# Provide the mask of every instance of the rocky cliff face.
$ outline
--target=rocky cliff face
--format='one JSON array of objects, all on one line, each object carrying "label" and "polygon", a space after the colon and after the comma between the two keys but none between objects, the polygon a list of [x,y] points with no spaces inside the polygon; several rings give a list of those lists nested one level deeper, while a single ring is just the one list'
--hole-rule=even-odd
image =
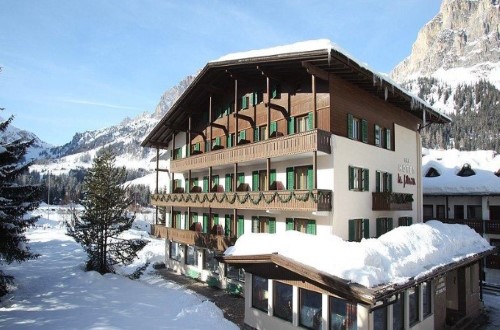
[{"label": "rocky cliff face", "polygon": [[[396,67],[391,74],[396,81],[403,82],[421,76],[434,76],[447,81],[454,77],[448,77],[443,73],[447,72],[454,76],[462,74],[464,79],[475,80],[479,78],[490,80],[494,85],[498,81],[500,86],[500,0],[443,0],[439,13],[421,29],[413,46],[411,55]],[[455,70],[459,68],[460,72]]]}]

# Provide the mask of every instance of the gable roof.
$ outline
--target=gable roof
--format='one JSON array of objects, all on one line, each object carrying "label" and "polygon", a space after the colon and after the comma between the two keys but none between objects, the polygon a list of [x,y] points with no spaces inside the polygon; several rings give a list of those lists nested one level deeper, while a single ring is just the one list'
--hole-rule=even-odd
[{"label": "gable roof", "polygon": [[313,74],[325,78],[330,72],[368,92],[412,114],[420,119],[426,114],[427,122],[446,123],[452,121],[449,117],[435,109],[422,99],[406,91],[388,77],[371,69],[365,64],[355,59],[330,41],[321,39],[283,46],[241,53],[230,54],[207,64],[175,103],[169,111],[143,141],[142,146],[165,148],[174,131],[187,130],[187,120],[190,115],[200,115],[203,109],[208,109],[208,101],[211,93],[234,89],[234,79],[238,79],[238,85],[258,81],[262,81],[263,74],[277,80],[282,79],[286,81],[290,74],[309,76]]}]

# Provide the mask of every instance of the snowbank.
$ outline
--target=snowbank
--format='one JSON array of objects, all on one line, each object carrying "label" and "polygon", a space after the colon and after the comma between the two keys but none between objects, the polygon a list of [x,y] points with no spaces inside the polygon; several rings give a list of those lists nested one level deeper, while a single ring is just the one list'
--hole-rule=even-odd
[{"label": "snowbank", "polygon": [[274,234],[245,234],[239,238],[234,246],[225,251],[225,256],[238,256],[268,254],[277,253],[326,273],[370,287],[391,283],[402,283],[412,277],[417,278],[426,274],[437,267],[458,261],[464,258],[490,249],[491,247],[487,241],[466,225],[458,225],[444,224],[438,221],[430,221],[424,224],[422,223],[396,228],[376,239],[365,239],[360,242],[347,242],[337,236],[331,235],[315,236],[292,231]]}]

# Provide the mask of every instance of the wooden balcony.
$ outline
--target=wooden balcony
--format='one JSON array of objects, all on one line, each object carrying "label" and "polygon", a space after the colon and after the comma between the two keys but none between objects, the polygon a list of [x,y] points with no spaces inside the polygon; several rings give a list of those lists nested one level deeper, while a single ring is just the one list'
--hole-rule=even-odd
[{"label": "wooden balcony", "polygon": [[332,207],[332,192],[329,190],[281,190],[277,191],[241,192],[213,193],[184,193],[162,194],[155,194],[151,196],[151,201],[153,205],[158,206],[188,207],[218,208],[225,209],[249,209],[272,210],[318,211],[331,211]]},{"label": "wooden balcony", "polygon": [[489,234],[493,234],[500,235],[500,221],[496,220],[491,220],[469,219],[454,219],[447,218],[443,219],[436,219],[444,223],[458,224],[462,224],[467,225],[473,229],[478,233],[482,235],[483,233]]},{"label": "wooden balcony", "polygon": [[296,134],[273,138],[255,143],[251,143],[230,148],[213,151],[171,161],[171,172],[183,172],[188,170],[205,169],[211,166],[216,166],[224,164],[228,164],[241,163],[261,159],[280,157],[297,154],[318,151],[330,154],[331,150],[330,139],[331,141],[331,133],[320,130],[312,130],[305,132]]},{"label": "wooden balcony", "polygon": [[236,238],[234,237],[229,237],[221,235],[216,235],[194,231],[166,227],[162,225],[151,225],[151,234],[158,238],[163,238],[184,244],[220,251],[225,251],[230,246],[234,245]]},{"label": "wooden balcony", "polygon": [[413,199],[412,194],[401,193],[389,192],[373,192],[372,195],[372,210],[377,211],[385,211],[412,210],[412,205]]}]

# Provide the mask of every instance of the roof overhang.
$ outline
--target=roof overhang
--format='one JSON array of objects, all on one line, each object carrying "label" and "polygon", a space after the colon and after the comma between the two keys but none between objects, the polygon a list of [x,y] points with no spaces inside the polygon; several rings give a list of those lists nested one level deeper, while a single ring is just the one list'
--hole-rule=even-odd
[{"label": "roof overhang", "polygon": [[418,97],[409,93],[385,75],[372,71],[365,65],[346,55],[336,48],[332,48],[232,59],[209,62],[202,70],[142,143],[143,147],[165,148],[170,140],[174,132],[187,131],[187,123],[189,116],[194,116],[201,113],[203,102],[208,102],[210,95],[234,86],[234,80],[238,80],[238,86],[257,81],[266,77],[277,80],[289,78],[291,73],[295,75],[309,75],[313,74],[323,79],[332,73],[387,102],[408,112],[422,120],[425,118],[426,123],[447,123],[451,121],[449,117],[440,112]]}]

